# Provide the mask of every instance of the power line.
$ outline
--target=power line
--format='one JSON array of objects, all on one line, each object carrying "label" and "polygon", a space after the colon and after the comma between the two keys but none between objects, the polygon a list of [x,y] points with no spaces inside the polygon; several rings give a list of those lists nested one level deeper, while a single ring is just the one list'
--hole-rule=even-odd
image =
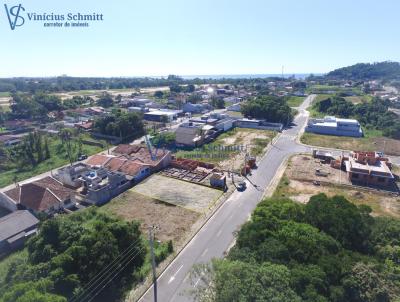
[{"label": "power line", "polygon": [[[103,275],[105,274],[107,270],[111,269],[111,266],[114,266],[119,259],[117,258],[121,258],[124,254],[129,253],[132,251],[127,252],[127,251],[132,249],[136,243],[137,243],[141,240],[140,236],[136,241],[129,246],[122,252],[110,263],[105,267],[97,274],[95,276],[90,282],[85,285],[84,290],[85,292],[89,287],[93,286],[90,284],[93,283],[97,281],[97,279],[101,279],[103,277],[99,275]],[[76,298],[80,296],[79,294],[78,296],[73,298],[71,301],[71,302]]]},{"label": "power line", "polygon": [[[126,268],[127,265],[134,259],[144,250],[145,250],[145,247],[144,247],[138,251],[132,258],[127,261],[123,267],[118,270],[118,268],[116,268],[116,273],[111,277],[112,276],[107,277],[110,279],[105,279],[94,288],[88,293],[84,295],[84,296],[82,300],[83,302],[85,298],[89,298],[88,302],[92,301],[113,279]],[[90,298],[89,299],[90,296],[99,286],[103,286]],[[102,285],[102,283],[103,281],[107,281],[106,283]]]},{"label": "power line", "polygon": [[91,287],[92,287],[94,283],[95,283],[104,277],[107,273],[109,271],[117,266],[119,261],[125,256],[131,253],[136,246],[135,245],[141,240],[140,236],[138,239],[129,246],[122,252],[110,263],[105,267],[98,273],[95,276],[90,282],[85,285],[83,291],[79,294],[71,299],[70,302],[77,301],[79,301],[77,299],[81,297],[81,295]]}]

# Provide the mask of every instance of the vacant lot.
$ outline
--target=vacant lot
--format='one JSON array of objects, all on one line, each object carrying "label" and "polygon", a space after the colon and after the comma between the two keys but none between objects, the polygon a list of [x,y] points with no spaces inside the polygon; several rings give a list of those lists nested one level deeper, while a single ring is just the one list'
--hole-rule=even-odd
[{"label": "vacant lot", "polygon": [[384,151],[385,154],[400,156],[400,140],[390,139],[392,138],[383,137],[379,135],[379,131],[366,131],[365,137],[360,138],[342,137],[338,136],[322,135],[310,133],[304,133],[301,138],[301,142],[308,145],[347,150],[377,151]]},{"label": "vacant lot", "polygon": [[293,107],[299,107],[304,100],[305,98],[306,97],[291,96],[288,100],[287,102],[288,106]]},{"label": "vacant lot", "polygon": [[186,233],[191,229],[192,225],[196,222],[200,215],[200,214],[190,210],[154,199],[135,192],[131,190],[129,190],[102,207],[100,208],[106,211],[110,211],[124,219],[130,221],[135,220],[141,222],[141,229],[144,234],[147,234],[148,228],[150,226],[155,225],[159,228],[157,231],[157,238],[163,242],[171,240],[175,243],[184,238]]},{"label": "vacant lot", "polygon": [[164,176],[155,174],[145,180],[131,189],[134,192],[139,193],[145,196],[171,204],[183,207],[187,209],[202,213],[207,212],[210,206],[217,201],[217,200],[222,194],[221,190],[216,190],[211,188]]},{"label": "vacant lot", "polygon": [[[175,155],[178,157],[190,158],[204,161],[216,163],[220,168],[238,171],[240,170],[244,163],[244,158],[246,153],[255,156],[261,156],[264,152],[269,143],[275,136],[277,132],[265,130],[238,128],[234,128],[234,129],[222,134],[212,143],[203,146],[203,147],[195,149],[191,151],[180,151]],[[234,147],[238,147],[235,151]]]},{"label": "vacant lot", "polygon": [[[374,215],[385,215],[400,218],[400,197],[384,192],[372,191],[348,185],[349,183],[344,172],[332,168],[327,164],[321,164],[319,160],[314,159],[309,156],[298,155],[291,158],[287,168],[273,196],[288,197],[300,203],[304,203],[308,202],[309,198],[314,195],[320,193],[324,193],[329,196],[338,195],[342,195],[352,202],[359,205],[363,204],[371,207]],[[322,176],[315,176],[315,170],[317,169],[328,174],[326,177]],[[321,182],[318,186],[313,184],[313,180],[317,180]]]},{"label": "vacant lot", "polygon": [[345,100],[352,102],[353,104],[357,104],[366,102],[370,102],[372,100],[372,96],[370,95],[365,95],[361,96],[355,96],[345,97]]}]

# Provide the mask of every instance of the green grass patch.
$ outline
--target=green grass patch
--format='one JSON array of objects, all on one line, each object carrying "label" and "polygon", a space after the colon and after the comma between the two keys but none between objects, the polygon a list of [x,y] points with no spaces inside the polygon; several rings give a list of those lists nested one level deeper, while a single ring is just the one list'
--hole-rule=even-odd
[{"label": "green grass patch", "polygon": [[344,97],[345,100],[350,102],[354,104],[364,103],[371,102],[371,101],[373,97],[370,95],[365,94],[365,95],[358,96],[354,96]]},{"label": "green grass patch", "polygon": [[0,92],[0,97],[7,97],[11,96],[11,93],[9,92]]},{"label": "green grass patch", "polygon": [[268,138],[256,138],[252,140],[252,144],[254,145],[251,149],[250,153],[252,154],[250,155],[257,156],[263,154],[263,150],[267,147],[270,141],[270,139]]},{"label": "green grass patch", "polygon": [[378,151],[381,146],[378,146],[374,139],[378,138],[382,138],[382,131],[374,129],[363,129],[364,133],[364,137],[359,138],[339,136],[325,135],[310,133],[305,132],[301,138],[301,142],[308,145],[339,149],[350,150],[376,151]]},{"label": "green grass patch", "polygon": [[305,98],[304,97],[292,96],[287,100],[287,102],[288,106],[293,107],[299,107],[301,105]]},{"label": "green grass patch", "polygon": [[[55,169],[70,163],[59,138],[50,138],[49,141],[49,146],[51,157],[48,159],[40,163],[34,167],[29,166],[24,168],[18,167],[16,163],[13,168],[11,164],[9,170],[3,171],[0,174],[0,187],[3,187],[12,184],[15,176],[17,181],[21,181],[42,173]],[[82,152],[87,155],[92,155],[101,152],[105,148],[83,144],[82,147]],[[94,141],[94,139],[84,135],[84,139],[86,139]],[[104,142],[102,146],[107,146]]]}]

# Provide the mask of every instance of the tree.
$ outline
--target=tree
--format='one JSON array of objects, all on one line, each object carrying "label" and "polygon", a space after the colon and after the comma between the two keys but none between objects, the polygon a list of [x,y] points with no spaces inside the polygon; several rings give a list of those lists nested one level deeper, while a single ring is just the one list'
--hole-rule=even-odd
[{"label": "tree", "polygon": [[162,91],[158,90],[156,92],[155,90],[154,97],[162,99],[160,98],[163,98],[164,94]]},{"label": "tree", "polygon": [[225,103],[223,99],[224,98],[221,98],[213,96],[211,99],[211,104],[214,108],[221,109],[225,108]]},{"label": "tree", "polygon": [[187,92],[192,93],[195,91],[195,85],[191,84],[190,83],[187,87]]},{"label": "tree", "polygon": [[[13,262],[6,273],[6,284],[0,284],[0,292],[4,301],[41,301],[58,302],[69,300],[74,296],[79,300],[78,294],[82,293],[84,286],[94,279],[103,268],[114,261],[121,264],[118,275],[104,289],[97,297],[95,301],[114,301],[119,300],[127,285],[134,282],[133,274],[138,272],[144,262],[146,250],[141,239],[139,223],[133,222],[126,222],[92,208],[66,216],[61,215],[46,221],[41,224],[39,233],[27,242],[28,257],[26,261]],[[130,247],[130,265],[123,270],[120,269],[124,263],[116,258]],[[167,242],[162,246],[167,250]]]},{"label": "tree", "polygon": [[195,268],[190,275],[193,283],[197,282],[197,287],[192,293],[194,297],[195,301],[204,302],[216,301],[221,302],[258,301],[265,301],[300,302],[301,298],[290,288],[290,272],[285,266],[268,263],[264,263],[261,265],[246,263],[238,261],[232,261],[214,260],[211,265],[201,265]]},{"label": "tree", "polygon": [[194,93],[195,94],[191,94],[188,98],[188,102],[193,103],[191,104],[196,104],[202,101],[203,100],[201,96],[201,95]]},{"label": "tree", "polygon": [[174,93],[178,93],[182,92],[182,88],[181,86],[177,84],[174,84],[169,86],[170,91]]},{"label": "tree", "polygon": [[71,129],[65,128],[61,130],[59,134],[61,139],[62,144],[64,147],[64,149],[71,165],[72,165],[75,160],[74,152],[73,139],[73,134]]},{"label": "tree", "polygon": [[51,156],[49,147],[48,140],[47,136],[45,136],[44,143],[44,153],[45,151],[44,155],[45,159],[49,159]]},{"label": "tree", "polygon": [[400,290],[395,288],[391,282],[385,278],[383,274],[379,273],[376,267],[371,264],[360,263],[355,264],[350,275],[345,278],[343,282],[345,289],[346,295],[349,301],[372,302],[388,302],[400,297]]},{"label": "tree", "polygon": [[97,104],[105,108],[111,107],[113,104],[113,99],[111,95],[108,93],[106,92],[105,91],[97,101]]},{"label": "tree", "polygon": [[247,117],[250,118],[264,119],[268,122],[277,122],[285,124],[285,125],[291,122],[293,118],[293,113],[292,115],[291,109],[288,105],[284,97],[266,96],[262,96],[251,100],[242,105],[241,108],[242,114]]},{"label": "tree", "polygon": [[107,135],[120,137],[124,140],[138,138],[144,134],[144,127],[143,123],[142,116],[137,113],[133,112],[128,113],[122,112],[115,112],[114,114],[100,117],[95,120],[94,129],[100,133]]},{"label": "tree", "polygon": [[371,231],[370,227],[372,220],[369,215],[371,211],[370,209],[365,212],[364,208],[360,208],[346,200],[343,196],[335,196],[329,199],[325,194],[321,193],[310,198],[310,200],[305,207],[305,220],[312,225],[330,235],[338,241],[345,247],[352,250],[356,250],[364,253],[370,249],[368,240]]}]

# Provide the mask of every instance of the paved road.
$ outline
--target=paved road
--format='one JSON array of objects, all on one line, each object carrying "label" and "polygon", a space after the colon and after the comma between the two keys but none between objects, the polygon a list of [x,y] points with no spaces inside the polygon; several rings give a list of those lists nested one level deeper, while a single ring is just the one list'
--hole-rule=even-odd
[{"label": "paved road", "polygon": [[[221,207],[198,233],[158,279],[158,300],[164,302],[172,301],[175,302],[180,302],[193,301],[188,292],[196,284],[196,280],[193,285],[190,283],[189,274],[193,264],[209,262],[213,258],[220,258],[224,256],[224,253],[234,241],[234,237],[233,233],[249,218],[252,212],[263,196],[264,190],[272,181],[278,169],[282,163],[288,156],[297,152],[310,152],[311,148],[297,144],[296,139],[306,123],[308,113],[305,110],[314,96],[309,96],[299,108],[299,114],[295,119],[293,127],[284,131],[279,137],[273,146],[259,162],[258,169],[254,170],[250,178],[251,182],[257,185],[257,189],[248,183],[248,188],[243,192],[239,192],[235,191],[231,196]],[[140,300],[142,302],[149,302],[153,301],[153,290],[152,286]]]}]

